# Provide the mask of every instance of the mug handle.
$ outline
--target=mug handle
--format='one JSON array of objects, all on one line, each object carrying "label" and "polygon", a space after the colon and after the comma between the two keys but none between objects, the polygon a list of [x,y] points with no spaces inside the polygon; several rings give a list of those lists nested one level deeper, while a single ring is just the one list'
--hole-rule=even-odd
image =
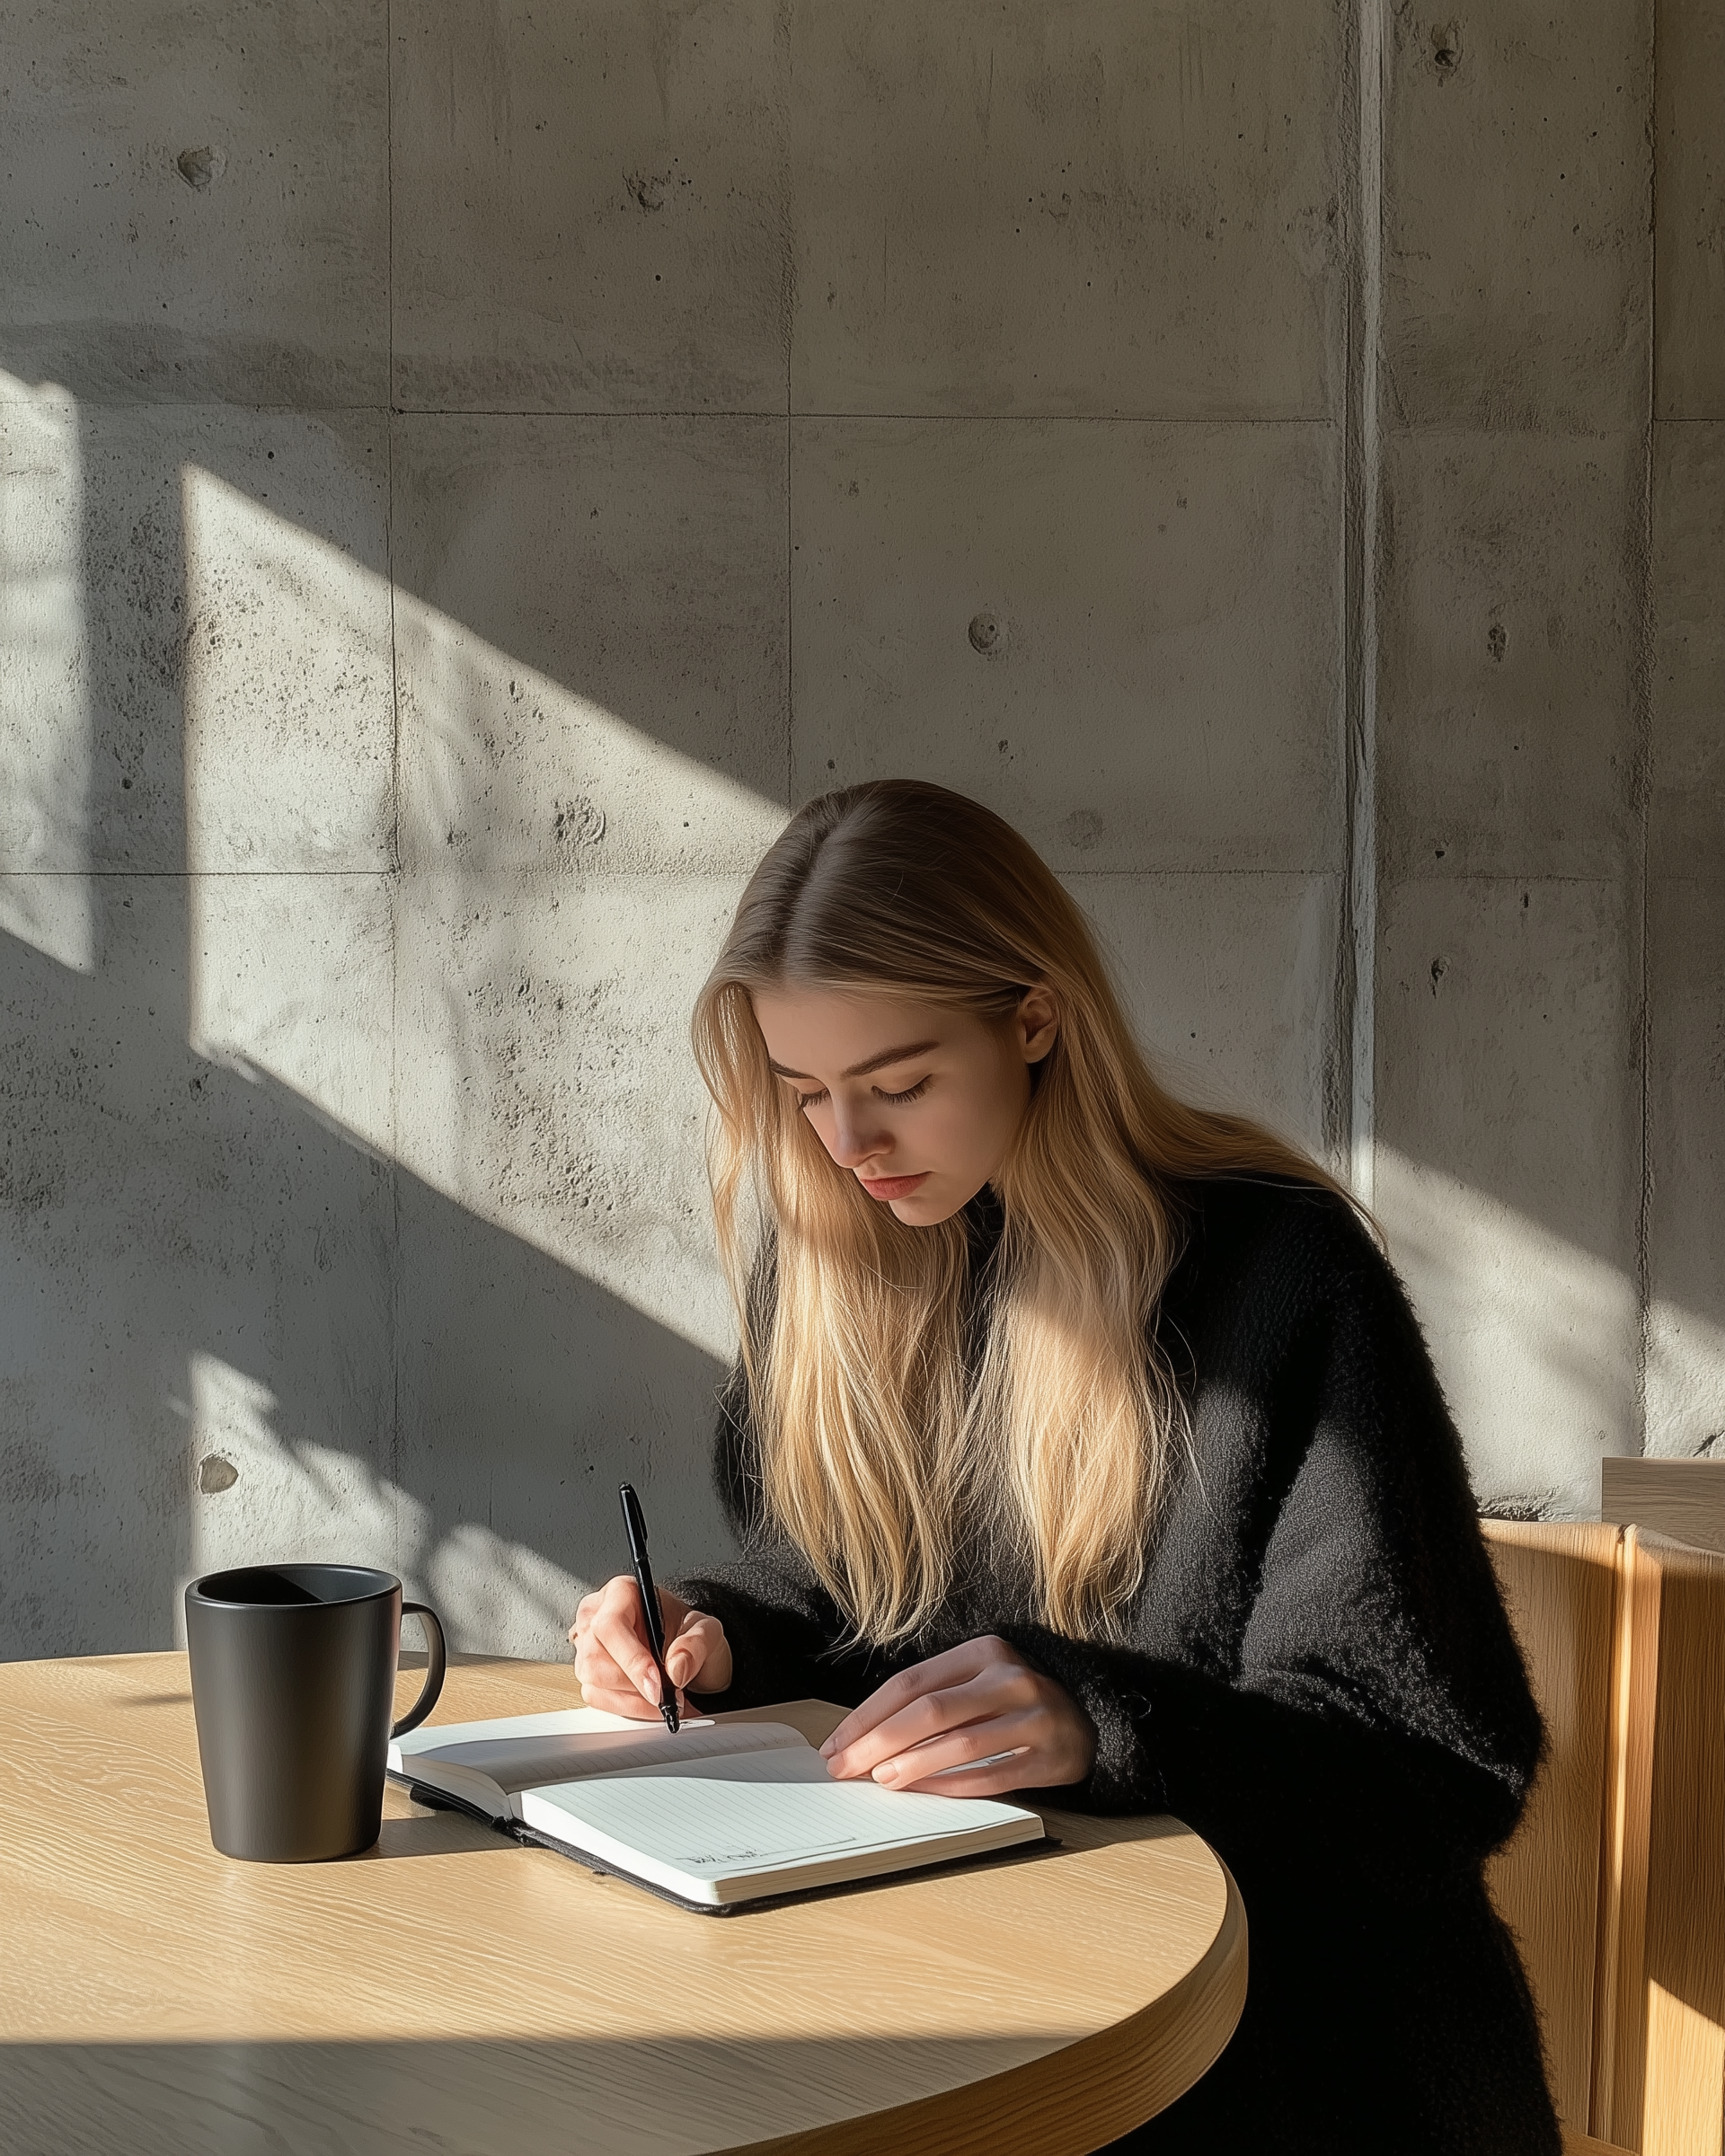
[{"label": "mug handle", "polygon": [[404,1601],[402,1606],[402,1619],[411,1614],[420,1614],[424,1623],[428,1645],[428,1665],[425,1683],[413,1707],[389,1730],[392,1740],[413,1729],[427,1719],[438,1700],[446,1674],[447,1655],[443,1629],[436,1613],[425,1604]]}]

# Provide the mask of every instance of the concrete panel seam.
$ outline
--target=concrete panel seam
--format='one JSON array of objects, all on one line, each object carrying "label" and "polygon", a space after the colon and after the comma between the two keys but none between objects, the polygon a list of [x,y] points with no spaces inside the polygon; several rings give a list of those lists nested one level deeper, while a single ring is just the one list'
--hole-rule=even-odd
[{"label": "concrete panel seam", "polygon": [[1650,1126],[1651,1017],[1649,960],[1649,854],[1652,782],[1654,661],[1657,635],[1653,584],[1653,463],[1658,397],[1658,123],[1659,8],[1650,4],[1646,9],[1650,89],[1653,98],[1652,149],[1647,166],[1647,251],[1644,272],[1646,388],[1639,512],[1630,544],[1628,584],[1635,597],[1634,649],[1630,676],[1632,758],[1630,773],[1637,903],[1632,907],[1639,944],[1635,960],[1638,991],[1633,1030],[1637,1062],[1639,1181],[1635,1231],[1636,1358],[1633,1411],[1640,1452],[1648,1449],[1648,1401],[1652,1321],[1651,1234],[1653,1188]]},{"label": "concrete panel seam", "polygon": [[1381,496],[1378,365],[1382,305],[1383,31],[1381,0],[1362,0],[1349,27],[1343,89],[1344,110],[1355,122],[1348,164],[1350,234],[1345,382],[1343,525],[1343,768],[1348,868],[1336,973],[1334,1094],[1327,1111],[1331,1148],[1364,1203],[1372,1203],[1377,852],[1376,817],[1377,523]]}]

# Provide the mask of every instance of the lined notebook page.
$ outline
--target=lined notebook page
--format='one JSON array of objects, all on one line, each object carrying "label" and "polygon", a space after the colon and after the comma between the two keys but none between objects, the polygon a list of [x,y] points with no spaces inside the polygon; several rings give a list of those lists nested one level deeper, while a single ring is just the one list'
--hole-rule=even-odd
[{"label": "lined notebook page", "polygon": [[530,1791],[522,1802],[526,1817],[547,1834],[582,1845],[587,1839],[568,1822],[594,1831],[616,1848],[694,1879],[734,1878],[825,1859],[920,1846],[1029,1816],[1019,1808],[990,1799],[966,1799],[886,1789],[870,1781],[834,1781],[817,1752],[801,1748],[651,1768]]}]

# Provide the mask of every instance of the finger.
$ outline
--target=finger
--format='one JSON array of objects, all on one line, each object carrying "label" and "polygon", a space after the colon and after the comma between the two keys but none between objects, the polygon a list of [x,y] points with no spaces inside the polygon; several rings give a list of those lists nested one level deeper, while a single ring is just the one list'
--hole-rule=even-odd
[{"label": "finger", "polygon": [[584,1703],[608,1712],[624,1714],[632,1719],[650,1719],[658,1713],[658,1693],[650,1701],[643,1698],[638,1687],[603,1646],[599,1645],[589,1632],[577,1648],[576,1672]]},{"label": "finger", "polygon": [[1016,1754],[1004,1759],[942,1774],[936,1779],[888,1785],[908,1793],[960,1798],[997,1797],[1046,1786],[1048,1779],[1034,1765],[1034,1754]]},{"label": "finger", "polygon": [[990,1638],[974,1639],[915,1665],[889,1680],[842,1721],[821,1747],[822,1755],[830,1760],[888,1718],[927,1694],[969,1680],[997,1663],[995,1651],[1004,1644]]},{"label": "finger", "polygon": [[[908,1788],[924,1785],[939,1776],[938,1789],[946,1789],[950,1770],[992,1771],[995,1764],[1009,1765],[1017,1755],[1039,1752],[1050,1732],[1047,1717],[1034,1708],[1019,1712],[990,1717],[945,1733],[882,1761],[872,1771],[872,1780],[885,1787]],[[1022,1760],[1012,1771],[1021,1780],[1027,1771]]]},{"label": "finger", "polygon": [[632,1593],[626,1605],[623,1597],[607,1596],[595,1618],[589,1637],[605,1648],[625,1678],[656,1710],[662,1688],[659,1672],[645,1634],[638,1595]]},{"label": "finger", "polygon": [[854,1779],[871,1772],[880,1763],[950,1730],[1031,1707],[1036,1701],[1035,1680],[1031,1671],[1020,1666],[1011,1668],[987,1667],[967,1682],[916,1698],[827,1757],[829,1769],[838,1779]]},{"label": "finger", "polygon": [[582,1597],[579,1604],[574,1621],[569,1630],[568,1636],[571,1641],[576,1640],[581,1632],[589,1626],[601,1600],[601,1595],[596,1591]]},{"label": "finger", "polygon": [[657,1704],[646,1701],[631,1683],[615,1690],[604,1690],[583,1684],[582,1699],[585,1705],[605,1712],[646,1724],[659,1725],[659,1712]]},{"label": "finger", "polygon": [[722,1628],[717,1620],[697,1611],[688,1611],[667,1651],[666,1669],[675,1684],[683,1688],[691,1685],[713,1657],[715,1647],[723,1637]]},{"label": "finger", "polygon": [[608,1651],[588,1633],[578,1643],[575,1662],[576,1674],[584,1693],[624,1690],[634,1692],[636,1688]]}]

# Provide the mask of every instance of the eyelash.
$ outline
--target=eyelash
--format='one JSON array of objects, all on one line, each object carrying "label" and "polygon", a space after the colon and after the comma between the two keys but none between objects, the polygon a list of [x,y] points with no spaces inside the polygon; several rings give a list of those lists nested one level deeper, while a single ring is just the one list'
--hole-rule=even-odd
[{"label": "eyelash", "polygon": [[[900,1092],[882,1092],[878,1096],[886,1103],[895,1105],[907,1104],[920,1097],[928,1088],[930,1078],[926,1076],[915,1085]],[[800,1110],[806,1110],[827,1098],[826,1088],[809,1094],[796,1094],[796,1102]]]}]

